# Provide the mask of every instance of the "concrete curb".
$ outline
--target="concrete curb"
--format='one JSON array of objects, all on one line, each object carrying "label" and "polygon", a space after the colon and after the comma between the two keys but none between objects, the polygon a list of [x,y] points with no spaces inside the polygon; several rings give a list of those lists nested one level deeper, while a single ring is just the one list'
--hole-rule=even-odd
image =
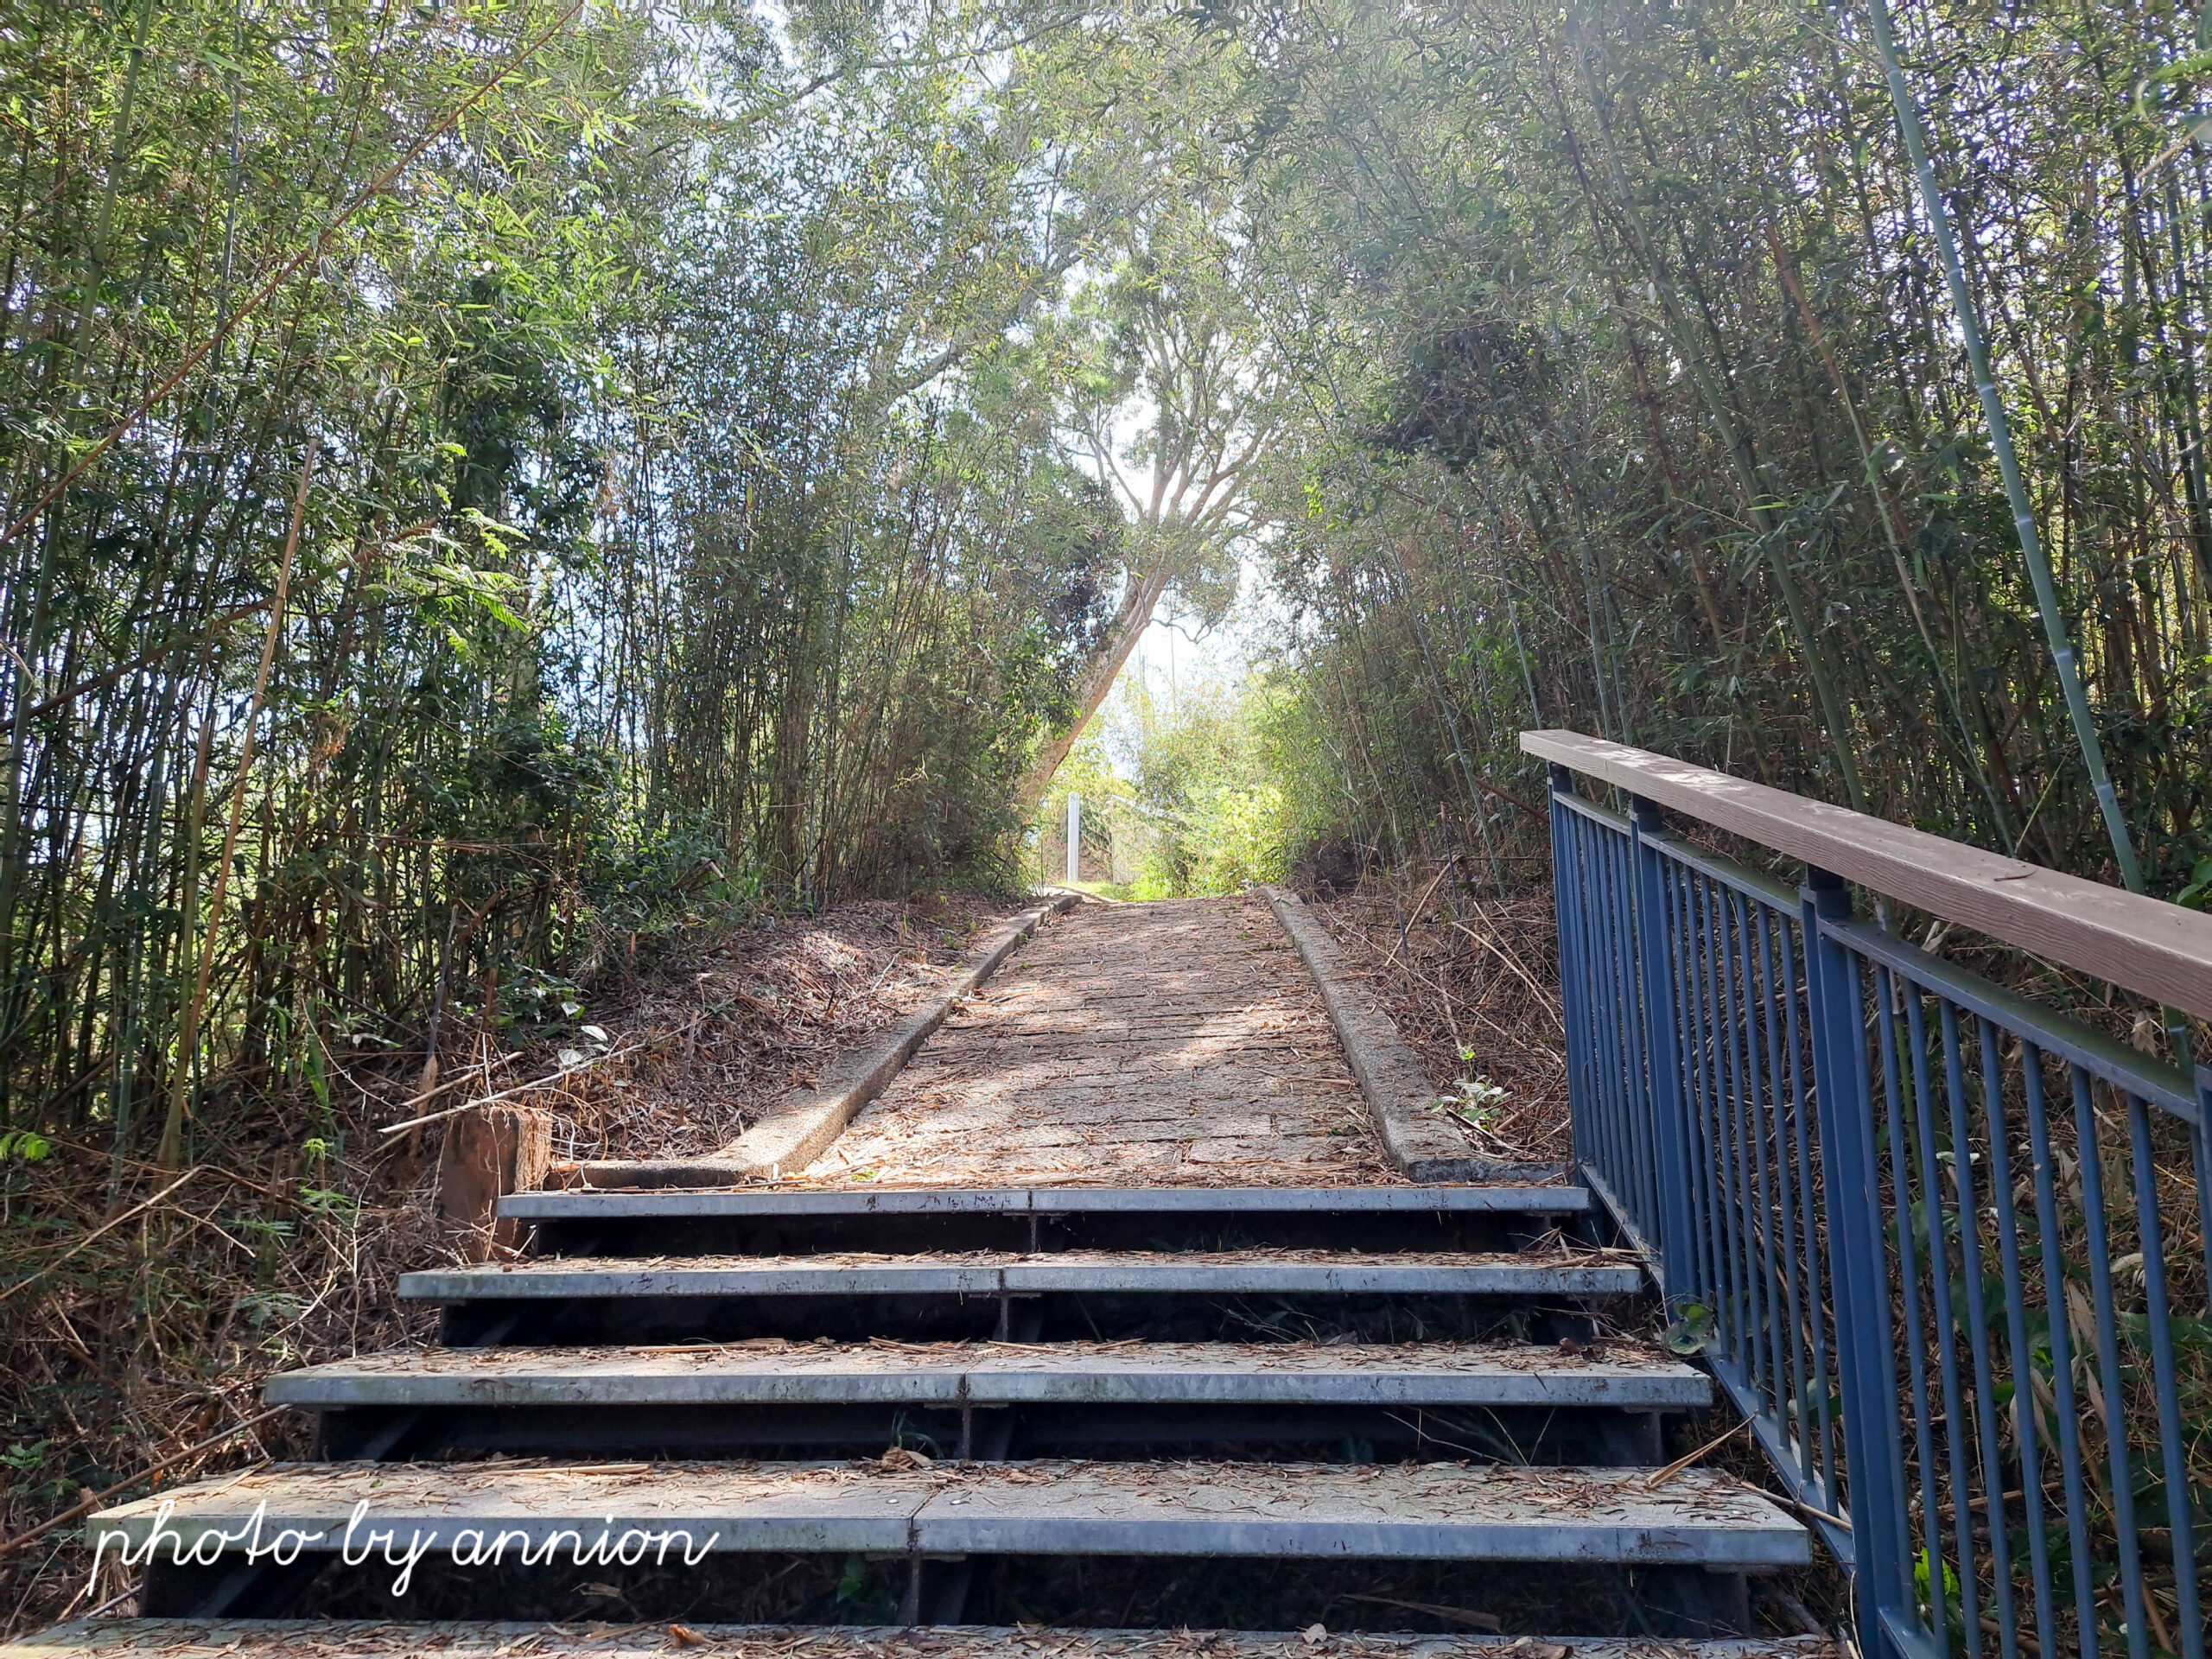
[{"label": "concrete curb", "polygon": [[1518,1162],[1471,1154],[1459,1131],[1429,1109],[1440,1093],[1389,1016],[1349,975],[1342,951],[1295,895],[1270,886],[1262,890],[1312,976],[1393,1165],[1409,1179],[1421,1183],[1547,1182],[1564,1179],[1567,1166],[1556,1163]]},{"label": "concrete curb", "polygon": [[691,1187],[730,1185],[787,1171],[796,1173],[826,1150],[861,1109],[880,1094],[961,1000],[978,988],[1044,921],[1073,908],[1084,896],[1070,891],[1001,924],[968,960],[959,978],[933,1003],[877,1036],[871,1043],[835,1060],[817,1088],[794,1090],[729,1145],[702,1158],[664,1160],[601,1160],[576,1165],[575,1177],[586,1188]]}]

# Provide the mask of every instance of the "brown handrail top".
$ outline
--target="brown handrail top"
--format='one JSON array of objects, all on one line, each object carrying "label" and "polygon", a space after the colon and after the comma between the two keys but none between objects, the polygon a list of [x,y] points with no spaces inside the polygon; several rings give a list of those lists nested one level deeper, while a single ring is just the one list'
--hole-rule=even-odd
[{"label": "brown handrail top", "polygon": [[1569,730],[1522,732],[1522,751],[1855,881],[1878,893],[2205,1019],[2212,1019],[2212,916],[1676,760]]}]

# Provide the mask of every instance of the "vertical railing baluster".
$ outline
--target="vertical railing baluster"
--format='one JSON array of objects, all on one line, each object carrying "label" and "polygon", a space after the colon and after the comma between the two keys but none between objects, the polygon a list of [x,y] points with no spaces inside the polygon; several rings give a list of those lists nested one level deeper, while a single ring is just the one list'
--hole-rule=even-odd
[{"label": "vertical railing baluster", "polygon": [[[1783,1231],[1789,1185],[1783,1137],[1782,1058],[1779,1051],[1770,936],[1772,919],[1768,906],[1754,902],[1758,1002],[1767,1061],[1760,1102],[1764,1112],[1759,1135],[1761,1165],[1761,1211],[1770,1283],[1770,1390],[1778,1415],[1786,1418],[1783,1391],[1793,1387],[1796,1376],[1793,1332],[1798,1306],[1796,1279]],[[1768,1188],[1769,1162],[1772,1165],[1773,1192]],[[1770,1136],[1774,1148],[1770,1161],[1767,1152]]]},{"label": "vertical railing baluster", "polygon": [[[2013,1410],[2019,1449],[2023,1516],[2026,1532],[2039,1649],[2048,1651],[2056,1634],[2032,1382],[2033,1357],[2029,1343],[2009,1141],[2009,1128],[2004,1102],[1999,1038],[1994,1026],[1985,1019],[1980,1025],[1991,1161],[1991,1187],[1996,1217],[2013,1381]],[[2004,1484],[2000,1481],[1988,1500],[1992,1529],[2004,1524]]]},{"label": "vertical railing baluster", "polygon": [[2199,1065],[2195,1070],[2199,1109],[2197,1120],[2191,1127],[2192,1160],[2197,1201],[2200,1249],[2203,1256],[2207,1298],[2203,1314],[2212,1320],[2212,1065]]},{"label": "vertical railing baluster", "polygon": [[[1920,1479],[1922,1552],[1929,1567],[1931,1623],[1936,1652],[1948,1653],[1948,1617],[1936,1564],[1942,1555],[1932,1421],[1912,1205],[1910,1201],[1911,1135],[1902,1105],[1904,1074],[1897,1054],[1896,1004],[1901,988],[1890,970],[1879,968],[1875,975],[1878,1033],[1896,1203],[1896,1227],[1915,1439]],[[1939,1239],[1931,1245],[1931,1262],[1937,1274],[1942,1271]]]},{"label": "vertical railing baluster", "polygon": [[1742,895],[1731,889],[1723,894],[1727,951],[1726,968],[1730,989],[1732,1042],[1738,1061],[1735,1114],[1742,1250],[1748,1294],[1743,1332],[1743,1365],[1746,1383],[1763,1395],[1767,1388],[1764,1336],[1770,1319],[1770,1287],[1764,1251],[1764,1234],[1757,1176],[1760,1081],[1745,931],[1751,906]]},{"label": "vertical railing baluster", "polygon": [[1726,1261],[1727,1300],[1721,1312],[1721,1345],[1732,1366],[1743,1372],[1741,1346],[1750,1292],[1741,1237],[1735,1118],[1741,1096],[1732,1024],[1732,1002],[1725,986],[1728,953],[1723,934],[1726,894],[1717,883],[1707,883],[1703,961],[1710,985],[1709,1002],[1716,1083],[1715,1121],[1719,1174],[1719,1211]]},{"label": "vertical railing baluster", "polygon": [[1608,1173],[1617,1197],[1635,1217],[1639,1230],[1648,1236],[1651,1220],[1638,1202],[1639,1163],[1636,1121],[1641,1086],[1641,1066],[1634,1051],[1638,1033],[1635,995],[1629,964],[1634,921],[1623,868],[1625,838],[1608,829],[1601,832],[1603,888],[1607,921],[1603,969],[1610,1052],[1609,1070],[1617,1162]]},{"label": "vertical railing baluster", "polygon": [[2125,1417],[2126,1401],[2120,1366],[2120,1347],[2112,1283],[2107,1211],[2104,1192],[2101,1149],[2090,1077],[2078,1066],[2071,1067],[2084,1218],[2105,1431],[2107,1437],[2115,1539],[2121,1574],[2126,1636],[2130,1659],[2147,1659],[2149,1635],[2144,1605],[2145,1592],[2133,1501],[2133,1481]]},{"label": "vertical railing baluster", "polygon": [[1613,1041],[1612,1014],[1606,995],[1605,917],[1600,830],[1589,819],[1576,814],[1576,831],[1582,843],[1585,917],[1582,962],[1591,1022],[1586,1036],[1593,1130],[1592,1163],[1601,1170],[1610,1185],[1618,1159],[1609,1051]]},{"label": "vertical railing baluster", "polygon": [[[1980,1236],[1981,1215],[1974,1178],[1970,1123],[1962,1090],[1954,1100],[1954,1176],[1959,1186],[1962,1274],[1967,1303],[1967,1332],[1974,1361],[1973,1387],[1982,1477],[1989,1494],[1987,1550],[1992,1573],[1991,1604],[1999,1626],[1999,1649],[2005,1659],[2017,1659],[2018,1643],[2011,1569],[2011,1545],[2003,1515],[2002,1495],[2005,1489]],[[1992,1064],[1992,1043],[1986,1026],[1977,1026],[1977,1048],[1985,1073]],[[1989,1087],[1985,1080],[1982,1107],[1987,1116]]]},{"label": "vertical railing baluster", "polygon": [[1554,766],[1550,770],[1550,820],[1565,1046],[1567,1063],[1570,1121],[1573,1154],[1579,1161],[1586,1161],[1592,1154],[1586,1065],[1588,1010],[1582,983],[1580,907],[1581,873],[1573,833],[1575,816],[1562,800],[1574,795],[1573,778],[1566,767]]},{"label": "vertical railing baluster", "polygon": [[[2206,1299],[2205,1317],[2212,1322],[2212,1065],[2196,1068],[2199,1115],[2190,1131],[2192,1173],[2196,1186],[2199,1243],[2205,1272]],[[2201,1551],[2212,1551],[2212,1540],[2202,1537],[2192,1529],[2190,1548],[2185,1553],[2177,1548],[2174,1557],[2177,1574],[2188,1576],[2194,1586],[2201,1583],[2197,1556]],[[2188,1658],[2197,1659],[2203,1650],[2205,1614],[2200,1592],[2196,1625],[2198,1647]]]},{"label": "vertical railing baluster", "polygon": [[1839,879],[1814,868],[1801,893],[1801,924],[1808,954],[1816,1091],[1835,1250],[1839,1379],[1842,1386],[1850,1516],[1853,1525],[1861,1649],[1868,1654],[1889,1653],[1884,1617],[1911,1620],[1913,1610],[1910,1529],[1904,1519],[1901,1436],[1897,1419],[1888,1287],[1867,1074],[1863,995],[1853,952],[1825,932],[1821,924],[1850,916],[1850,895]]},{"label": "vertical railing baluster", "polygon": [[1809,1328],[1808,1333],[1810,1404],[1817,1418],[1817,1454],[1827,1507],[1833,1512],[1841,1510],[1843,1501],[1834,1446],[1836,1427],[1831,1402],[1833,1370],[1827,1339],[1834,1276],[1823,1270],[1827,1242],[1815,1206],[1820,1187],[1815,1174],[1818,1126],[1808,1102],[1810,1032],[1809,1019],[1801,1027],[1800,1004],[1808,1004],[1809,993],[1801,980],[1801,968],[1809,957],[1800,923],[1786,922],[1782,955],[1785,984],[1785,1023],[1790,1053],[1791,1113],[1801,1202],[1800,1226],[1804,1247]]},{"label": "vertical railing baluster", "polygon": [[[1963,1377],[1955,1338],[1947,1325],[1943,1344],[1954,1472],[1954,1495],[1963,1622],[1968,1659],[1977,1659],[1981,1649],[1980,1572],[1973,1538],[1970,1494],[1974,1491],[1969,1459],[1975,1456],[1974,1417],[1968,1416],[1962,1399],[1965,1387],[1980,1387],[1974,1379]],[[1945,1060],[1946,1093],[1952,1136],[1951,1184],[1959,1225],[1961,1289],[1973,1310],[1980,1302],[1979,1254],[1971,1168],[1973,1155],[1967,1115],[1962,1044],[1955,1007],[1947,1000],[1938,1000]],[[1971,1310],[1966,1325],[1970,1347],[1976,1344],[1980,1321]]]},{"label": "vertical railing baluster", "polygon": [[2178,1402],[2173,1332],[2165,1277],[2164,1252],[2148,1104],[2133,1094],[2126,1097],[2135,1174],[2136,1202],[2148,1327],[2167,1504],[2170,1548],[2176,1569],[2177,1624],[2182,1637],[2184,1659],[2203,1659],[2204,1632],[2195,1573],[2181,1568],[2194,1560],[2191,1497],[2184,1452],[2188,1433]]},{"label": "vertical railing baluster", "polygon": [[1637,797],[1631,802],[1631,830],[1635,849],[1639,946],[1652,1123],[1657,1156],[1654,1161],[1661,1194],[1658,1241],[1663,1261],[1662,1282],[1670,1317],[1678,1317],[1681,1304],[1695,1297],[1694,1252],[1690,1213],[1690,1162],[1678,1033],[1679,1008],[1675,993],[1673,938],[1665,899],[1666,875],[1661,852],[1650,838],[1664,833],[1657,807]]},{"label": "vertical railing baluster", "polygon": [[1625,1154],[1620,1141],[1618,1030],[1619,1011],[1612,994],[1613,960],[1611,935],[1612,924],[1606,874],[1606,834],[1600,826],[1584,817],[1579,821],[1586,842],[1586,858],[1591,890],[1585,957],[1593,1020],[1591,1035],[1593,1071],[1593,1097],[1599,1103],[1602,1128],[1601,1165],[1609,1185],[1618,1179]]},{"label": "vertical railing baluster", "polygon": [[[1790,1397],[1782,1414],[1791,1426],[1801,1486],[1818,1478],[1805,1352],[1805,1273],[1813,1241],[1796,1236],[1797,1199],[1792,1174],[1790,1107],[1783,1093],[1785,1077],[1793,1073],[1795,1020],[1789,1018],[1788,989],[1777,987],[1769,1014],[1770,1039],[1778,1058],[1775,1081],[1779,1246],[1784,1268],[1786,1374]],[[1761,931],[1762,969],[1770,987],[1788,955],[1787,931],[1780,918],[1770,918]],[[1789,1047],[1777,1033],[1777,1006],[1788,1024]],[[1773,934],[1781,931],[1783,948],[1777,953],[1771,949]]]},{"label": "vertical railing baluster", "polygon": [[1632,832],[1607,836],[1616,923],[1614,974],[1620,1011],[1619,1037],[1623,1069],[1623,1144],[1628,1161],[1621,1172],[1620,1197],[1635,1211],[1643,1238],[1656,1248],[1658,1233],[1656,1185],[1650,1179],[1649,1088],[1637,954],[1638,912],[1636,901],[1635,862]]},{"label": "vertical railing baluster", "polygon": [[[1908,1004],[1908,1026],[1913,1047],[1918,1112],[1922,1192],[1929,1216],[1931,1281],[1940,1384],[1944,1405],[1945,1442],[1952,1495],[1963,1631],[1969,1654],[1979,1654],[1980,1643],[1971,1514],[1966,1501],[1969,1488],[1966,1414],[1956,1339],[1957,1332],[1935,1102],[1927,1062],[1928,1042],[1922,1002],[1916,995]],[[1947,1103],[1961,1099],[1963,1086],[1955,1015],[1947,1002],[1939,1001]],[[1931,1599],[1940,1600],[1943,1592],[1943,1554],[1939,1546],[1928,1565]]]},{"label": "vertical railing baluster", "polygon": [[1713,1103],[1716,1084],[1713,1071],[1704,958],[1701,890],[1703,877],[1694,870],[1686,870],[1679,884],[1681,900],[1680,938],[1692,1038],[1690,1118],[1700,1246],[1705,1257],[1701,1282],[1703,1305],[1717,1325],[1726,1293],[1726,1257],[1722,1240],[1713,1129]]},{"label": "vertical railing baluster", "polygon": [[2031,1045],[2024,1049],[2024,1078],[2040,1247],[2044,1267],[2045,1308],[2052,1354],[2054,1407],[2066,1509],[2075,1605],[2076,1650],[2085,1659],[2098,1659],[2100,1640],[2095,1615],[2094,1563],[2084,1462],[2077,1420],[2079,1409],[2072,1372],[2072,1343],[2067,1307],[2064,1238],[2058,1217],[2056,1170],[2040,1051]]}]

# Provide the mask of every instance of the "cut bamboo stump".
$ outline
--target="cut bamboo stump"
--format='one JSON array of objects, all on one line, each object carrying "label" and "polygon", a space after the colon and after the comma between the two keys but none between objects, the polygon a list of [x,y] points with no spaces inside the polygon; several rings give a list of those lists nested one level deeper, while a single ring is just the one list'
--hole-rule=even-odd
[{"label": "cut bamboo stump", "polygon": [[448,1241],[469,1261],[482,1262],[514,1248],[523,1223],[498,1214],[499,1198],[512,1193],[536,1190],[543,1185],[551,1162],[550,1118],[540,1110],[505,1105],[469,1109],[456,1116],[448,1126],[439,1163],[437,1190],[440,1217]]}]

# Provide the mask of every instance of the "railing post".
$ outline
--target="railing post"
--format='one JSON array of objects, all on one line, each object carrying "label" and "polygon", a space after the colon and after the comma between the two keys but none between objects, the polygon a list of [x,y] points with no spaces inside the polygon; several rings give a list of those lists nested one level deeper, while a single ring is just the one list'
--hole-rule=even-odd
[{"label": "railing post", "polygon": [[1678,1032],[1675,953],[1662,855],[1645,838],[1664,831],[1661,809],[1643,797],[1631,797],[1636,948],[1641,978],[1642,1052],[1658,1169],[1662,1288],[1670,1316],[1679,1314],[1681,1304],[1698,1300],[1688,1123]]},{"label": "railing post", "polygon": [[1550,766],[1550,818],[1564,1031],[1568,1073],[1568,1091],[1574,1156],[1580,1162],[1593,1151],[1586,1116],[1589,1109],[1588,1046],[1590,1039],[1584,958],[1585,937],[1581,923],[1581,872],[1577,854],[1576,819],[1560,800],[1574,794],[1573,775],[1567,768],[1556,765]]},{"label": "railing post", "polygon": [[2208,1286],[2212,1286],[2212,1064],[2197,1064],[2194,1067],[2199,1104],[2199,1119],[2192,1132],[2192,1153],[2198,1210],[2199,1237],[2204,1254]]},{"label": "railing post", "polygon": [[1910,1630],[1916,1624],[1911,1548],[1903,1499],[1904,1476],[1894,1370],[1889,1290],[1862,987],[1851,951],[1825,933],[1821,923],[1851,917],[1851,897],[1840,876],[1808,867],[1800,900],[1835,1320],[1861,1651],[1872,1659],[1900,1653],[1885,1625]]}]

